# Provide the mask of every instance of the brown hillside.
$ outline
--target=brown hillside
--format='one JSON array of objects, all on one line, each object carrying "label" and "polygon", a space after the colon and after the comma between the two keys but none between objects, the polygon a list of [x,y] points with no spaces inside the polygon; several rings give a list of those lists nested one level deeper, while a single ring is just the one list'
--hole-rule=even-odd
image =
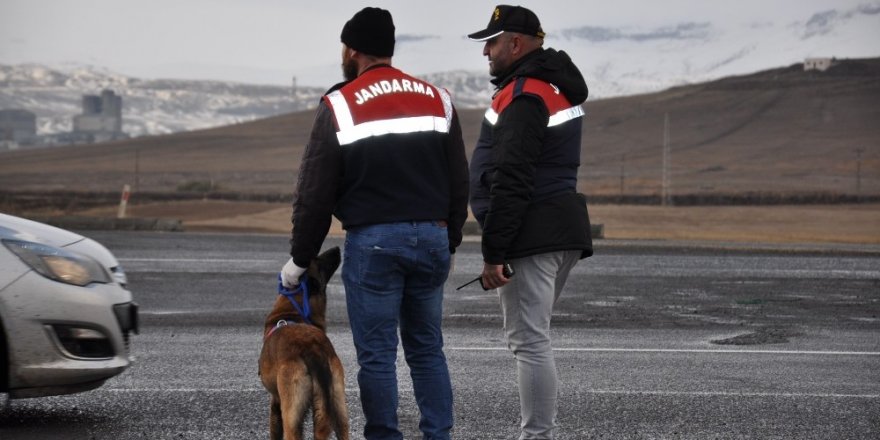
[{"label": "brown hillside", "polygon": [[625,166],[624,193],[656,192],[661,173],[664,114],[669,114],[672,181],[672,190],[677,193],[767,191],[788,193],[820,191],[853,194],[856,190],[857,149],[861,147],[861,189],[863,193],[877,193],[880,189],[880,72],[880,59],[846,61],[824,73],[803,71],[800,65],[674,89],[654,94],[588,102],[581,177],[587,188],[599,193],[620,192],[620,169]]},{"label": "brown hillside", "polygon": [[[857,149],[861,149],[861,193],[880,194],[880,71],[880,59],[845,61],[825,73],[803,71],[800,65],[671,89],[664,92],[587,102],[580,176],[580,189],[589,194],[657,194],[660,187],[664,115],[669,114],[673,193],[728,193],[761,192],[793,193],[824,192],[855,194],[857,187]],[[211,182],[222,190],[258,193],[291,193],[298,163],[308,137],[314,112],[303,112],[220,128],[102,144],[0,152],[0,190],[30,190],[69,189],[87,191],[118,191],[125,182],[145,191],[176,191],[179,185],[194,182]],[[462,110],[460,114],[468,148],[472,150],[482,117],[482,110]]]}]

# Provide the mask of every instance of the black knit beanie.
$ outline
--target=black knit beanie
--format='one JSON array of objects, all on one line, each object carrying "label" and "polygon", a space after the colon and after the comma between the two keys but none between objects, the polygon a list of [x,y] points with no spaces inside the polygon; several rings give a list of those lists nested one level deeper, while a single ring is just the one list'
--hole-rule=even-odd
[{"label": "black knit beanie", "polygon": [[385,57],[393,56],[395,40],[394,34],[395,29],[390,12],[381,8],[367,7],[356,13],[344,26],[341,35],[341,41],[349,47],[360,52],[374,56]]}]

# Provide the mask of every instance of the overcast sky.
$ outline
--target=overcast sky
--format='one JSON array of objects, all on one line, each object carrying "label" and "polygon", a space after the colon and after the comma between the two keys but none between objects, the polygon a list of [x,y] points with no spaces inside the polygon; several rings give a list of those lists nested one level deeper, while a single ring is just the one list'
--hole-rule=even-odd
[{"label": "overcast sky", "polygon": [[[396,65],[417,74],[436,69],[438,58],[449,57],[448,70],[487,68],[479,44],[462,42],[463,35],[484,28],[497,1],[471,0],[420,1],[238,0],[0,0],[0,64],[40,63],[53,65],[72,63],[94,65],[132,76],[145,77],[217,79],[255,83],[289,84],[292,75],[304,78],[299,82],[331,84],[340,78],[315,78],[314,72],[326,72],[326,65],[339,65],[340,51],[339,35],[343,23],[364,6],[379,6],[392,11],[398,34],[412,37],[403,55],[395,58]],[[518,1],[536,12],[550,37],[554,30],[585,26],[637,28],[654,28],[690,22],[711,22],[719,27],[748,24],[805,22],[817,11],[852,8],[861,4],[878,5],[877,0],[604,0]],[[472,52],[453,57],[435,51],[418,52],[419,37],[453,41],[453,52]],[[879,46],[880,30],[864,38],[873,46]],[[835,55],[845,55],[846,47]]]}]

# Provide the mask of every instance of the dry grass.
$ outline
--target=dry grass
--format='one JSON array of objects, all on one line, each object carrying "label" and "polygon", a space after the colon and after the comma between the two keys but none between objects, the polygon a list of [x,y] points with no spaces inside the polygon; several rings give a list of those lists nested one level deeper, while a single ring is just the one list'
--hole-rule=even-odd
[{"label": "dry grass", "polygon": [[785,243],[804,242],[827,242],[869,244],[880,244],[880,204],[861,205],[760,206],[682,207],[597,205],[590,208],[594,222],[604,224],[606,237],[620,239],[671,239]]},{"label": "dry grass", "polygon": [[[663,239],[728,241],[732,242],[809,243],[827,242],[834,243],[880,244],[880,204],[849,205],[681,207],[614,205],[594,205],[590,208],[593,223],[604,223],[606,239]],[[291,209],[289,204],[213,201],[159,203],[131,206],[128,212],[133,217],[161,217],[182,219],[186,229],[192,231],[247,231],[289,234]],[[111,216],[116,214],[115,206],[76,213],[80,215]],[[330,233],[342,234],[341,226],[335,221]]]}]

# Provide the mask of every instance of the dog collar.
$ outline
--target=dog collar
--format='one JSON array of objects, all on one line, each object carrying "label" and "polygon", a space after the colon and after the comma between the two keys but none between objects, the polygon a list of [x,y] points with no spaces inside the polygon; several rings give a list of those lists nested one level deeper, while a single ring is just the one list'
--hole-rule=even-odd
[{"label": "dog collar", "polygon": [[[279,272],[278,281],[278,293],[286,297],[303,319],[306,324],[312,324],[310,319],[311,313],[309,300],[307,279],[304,277],[297,289],[292,291],[284,286],[282,280],[281,275]],[[303,303],[302,307],[298,304],[295,298],[295,292],[302,291],[302,297]]]},{"label": "dog collar", "polygon": [[289,325],[294,325],[299,324],[294,321],[286,320],[279,320],[273,328],[268,332],[264,338],[264,339],[268,339],[276,330],[282,327],[285,327]]}]

